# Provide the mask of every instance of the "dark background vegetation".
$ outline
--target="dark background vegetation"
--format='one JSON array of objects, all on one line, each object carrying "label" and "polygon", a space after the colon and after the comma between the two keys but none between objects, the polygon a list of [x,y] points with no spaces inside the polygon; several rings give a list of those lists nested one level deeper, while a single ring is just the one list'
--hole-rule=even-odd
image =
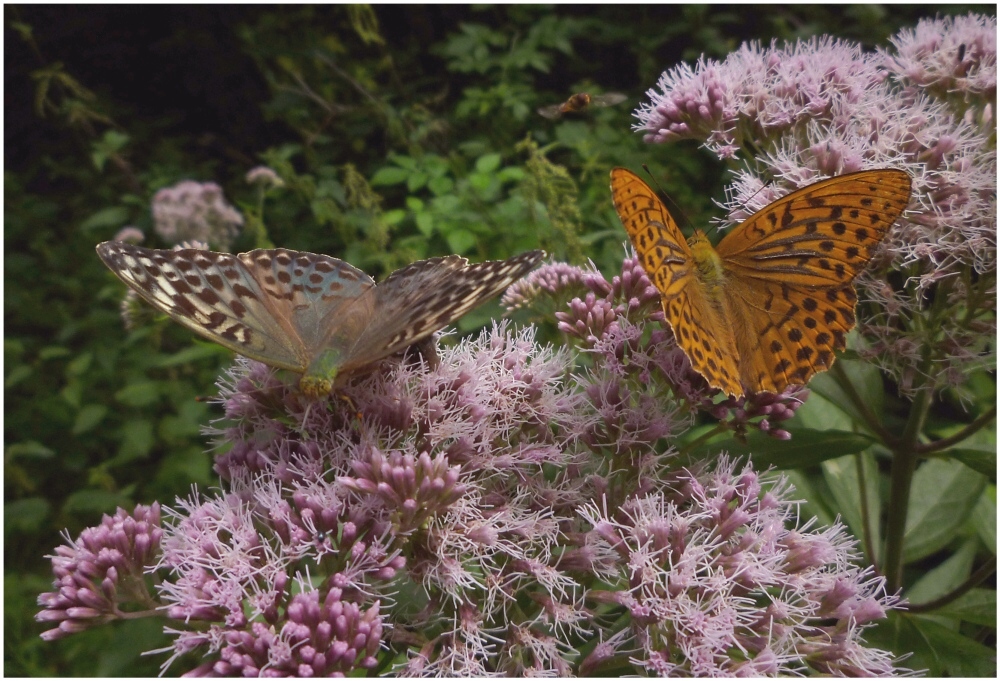
[{"label": "dark background vegetation", "polygon": [[[341,256],[377,277],[416,258],[458,251],[474,259],[501,258],[539,245],[562,259],[595,261],[607,274],[621,261],[624,236],[609,200],[606,175],[611,166],[645,164],[695,224],[709,215],[727,169],[692,144],[646,146],[631,129],[631,112],[664,69],[703,56],[720,59],[745,41],[785,40],[827,34],[881,47],[897,31],[937,12],[966,13],[971,7],[926,5],[768,6],[323,6],[5,6],[5,545],[5,672],[13,676],[155,674],[162,657],[137,658],[137,652],[164,645],[159,619],[105,627],[52,644],[40,642],[34,599],[51,584],[47,555],[65,527],[72,537],[117,507],[161,501],[212,485],[211,456],[198,430],[219,413],[203,400],[230,354],[161,319],[128,333],[117,310],[124,289],[99,262],[92,248],[129,223],[143,229],[157,248],[148,202],[157,189],[187,179],[219,182],[253,227],[264,224],[273,244]],[[555,122],[536,115],[537,108],[586,90],[624,92],[628,103]],[[256,191],[242,177],[259,163],[271,166],[287,184],[269,197],[261,217]],[[249,229],[235,249],[253,248],[263,233]],[[464,331],[484,322],[496,307],[462,323]]]}]

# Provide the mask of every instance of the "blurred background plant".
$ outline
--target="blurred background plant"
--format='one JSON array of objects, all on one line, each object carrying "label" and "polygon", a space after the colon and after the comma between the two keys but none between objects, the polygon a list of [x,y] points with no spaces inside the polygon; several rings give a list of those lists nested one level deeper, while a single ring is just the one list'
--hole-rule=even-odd
[{"label": "blurred background plant", "polygon": [[[237,251],[274,244],[338,256],[378,278],[413,259],[454,252],[476,259],[498,259],[536,246],[581,266],[589,258],[606,273],[619,271],[625,237],[609,199],[607,170],[617,164],[636,169],[643,163],[695,225],[706,224],[727,167],[695,142],[646,146],[632,130],[631,111],[666,67],[701,56],[722,58],[745,41],[832,35],[873,47],[933,12],[966,13],[969,7],[774,7],[765,13],[733,7],[344,6],[279,8],[7,8],[7,64],[5,200],[5,672],[15,675],[155,675],[160,662],[137,654],[164,644],[159,620],[123,622],[48,644],[38,638],[35,597],[52,585],[48,554],[65,527],[72,537],[118,507],[164,500],[216,481],[200,430],[217,414],[202,400],[231,354],[160,318],[125,332],[118,309],[124,290],[93,254],[93,245],[133,226],[151,247],[169,246],[152,206],[181,182],[217,183],[213,215],[240,215],[241,229],[222,227],[213,246]],[[995,474],[976,481],[977,501],[928,496],[924,526],[952,529],[906,565],[905,582],[957,586],[995,554]],[[980,592],[976,601],[952,603],[947,613],[935,613],[941,655],[926,663],[933,673],[987,674],[989,648],[995,648],[995,612]],[[793,471],[805,514],[830,522],[838,512],[856,529],[857,469],[828,463]],[[995,398],[995,376],[981,370],[959,399],[936,402],[926,417],[940,436],[955,433]],[[576,92],[626,92],[629,102],[551,121],[535,112]],[[982,471],[995,469],[996,439],[986,434],[964,453]],[[474,330],[501,309],[493,305],[463,319],[460,330]],[[899,654],[913,649],[906,641],[879,641]],[[552,318],[538,339],[559,338]],[[959,475],[953,484],[957,496],[970,489]],[[776,464],[796,468],[794,451]],[[861,465],[889,470],[871,455]],[[816,452],[817,442],[797,441]]]}]

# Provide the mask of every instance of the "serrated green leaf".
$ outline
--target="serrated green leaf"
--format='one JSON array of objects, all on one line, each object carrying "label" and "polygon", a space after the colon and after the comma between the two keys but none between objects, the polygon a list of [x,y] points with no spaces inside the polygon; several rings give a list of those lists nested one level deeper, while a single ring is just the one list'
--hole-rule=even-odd
[{"label": "serrated green leaf", "polygon": [[48,346],[40,350],[38,356],[40,360],[45,360],[61,358],[71,355],[70,349],[59,346]]},{"label": "serrated green leaf", "polygon": [[122,442],[118,454],[115,458],[115,463],[121,463],[143,458],[147,456],[155,441],[153,426],[151,422],[145,419],[136,419],[126,422],[122,429]]},{"label": "serrated green leaf", "polygon": [[443,176],[439,176],[431,179],[428,183],[428,187],[433,194],[437,196],[446,195],[454,189],[454,181],[449,177]]},{"label": "serrated green leaf", "polygon": [[904,560],[909,563],[927,556],[942,548],[954,539],[956,530],[965,522],[978,500],[986,484],[985,478],[957,461],[935,459],[926,462],[917,469],[912,485],[904,541],[905,545]]},{"label": "serrated green leaf", "polygon": [[[911,619],[918,636],[917,640],[913,641],[916,645],[911,649],[914,653],[911,664],[923,659],[928,659],[929,676],[974,677],[986,677],[991,678],[996,676],[996,651],[945,627],[929,619],[914,615]],[[924,641],[922,645],[917,641]]]},{"label": "serrated green leaf", "polygon": [[863,435],[840,431],[822,431],[797,429],[789,431],[792,436],[790,440],[779,440],[757,431],[748,434],[746,444],[732,438],[709,442],[691,451],[692,458],[705,458],[713,456],[725,450],[734,456],[750,456],[756,469],[762,470],[768,466],[779,468],[803,468],[816,465],[826,460],[862,451],[873,444],[873,439]]},{"label": "serrated green leaf", "polygon": [[155,362],[149,365],[155,368],[165,368],[188,364],[205,359],[231,357],[233,352],[217,344],[207,341],[195,340],[193,344],[175,353],[158,358]]},{"label": "serrated green leaf", "polygon": [[143,381],[130,384],[115,393],[115,399],[120,403],[128,406],[137,407],[146,406],[155,403],[160,397],[160,392],[158,383],[154,381]]},{"label": "serrated green leaf", "polygon": [[427,174],[421,171],[411,172],[407,179],[406,183],[408,191],[413,192],[423,187],[429,179]]}]

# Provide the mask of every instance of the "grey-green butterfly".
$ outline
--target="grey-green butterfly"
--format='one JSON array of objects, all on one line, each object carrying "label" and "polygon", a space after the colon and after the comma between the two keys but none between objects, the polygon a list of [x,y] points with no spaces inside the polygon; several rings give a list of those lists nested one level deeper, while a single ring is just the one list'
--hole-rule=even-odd
[{"label": "grey-green butterfly", "polygon": [[246,357],[302,374],[299,387],[305,395],[320,396],[377,361],[424,339],[496,295],[534,268],[546,254],[533,250],[506,260],[472,264],[458,255],[421,260],[396,271],[378,286],[366,273],[341,260],[329,256],[284,249],[255,250],[237,255],[192,249],[154,250],[119,242],[104,242],[96,247],[100,258],[118,277],[145,300],[191,330]]}]

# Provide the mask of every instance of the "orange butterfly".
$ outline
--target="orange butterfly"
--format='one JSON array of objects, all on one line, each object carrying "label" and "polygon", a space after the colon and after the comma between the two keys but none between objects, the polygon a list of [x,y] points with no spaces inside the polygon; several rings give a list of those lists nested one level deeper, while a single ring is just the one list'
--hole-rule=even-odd
[{"label": "orange butterfly", "polygon": [[816,373],[827,370],[834,362],[834,352],[845,348],[846,334],[854,327],[856,295],[852,283],[910,200],[911,180],[906,172],[890,169],[857,172],[817,182],[775,201],[732,230],[715,249],[700,229],[686,242],[678,226],[652,189],[630,170],[615,167],[610,173],[614,205],[649,277],[660,292],[665,316],[693,368],[713,386],[735,397],[762,391],[780,392],[789,385],[804,385]]},{"label": "orange butterfly", "polygon": [[615,92],[599,95],[592,95],[585,93],[574,94],[564,102],[539,108],[537,112],[544,117],[552,119],[559,119],[563,114],[572,113],[580,113],[591,107],[607,107],[626,101],[626,95]]}]

